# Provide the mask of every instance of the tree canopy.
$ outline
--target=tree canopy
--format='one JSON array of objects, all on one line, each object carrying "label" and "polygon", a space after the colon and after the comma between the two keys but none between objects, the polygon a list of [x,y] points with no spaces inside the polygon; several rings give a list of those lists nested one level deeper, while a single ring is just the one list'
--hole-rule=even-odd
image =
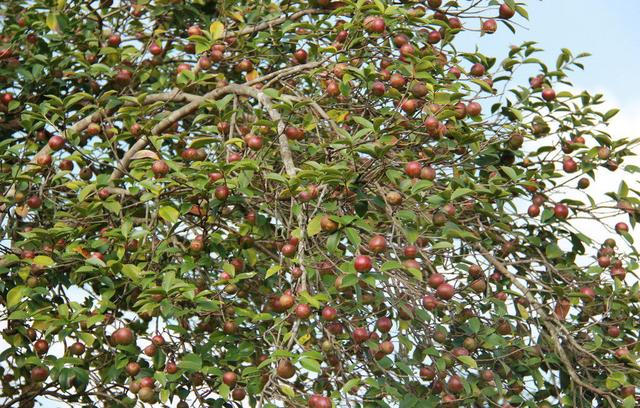
[{"label": "tree canopy", "polygon": [[[601,110],[604,96],[572,89],[568,74],[584,67],[586,55],[563,48],[556,61],[545,62],[535,41],[511,46],[504,61],[465,46],[460,36],[487,36],[528,25],[526,5],[514,0],[131,0],[7,0],[0,3],[0,329],[1,406],[28,407],[57,400],[74,406],[287,407],[634,407],[640,374],[638,254],[629,231],[640,217],[639,195],[623,181],[604,196],[591,194],[590,185],[608,180],[607,173],[632,178],[640,169],[624,163],[639,141],[607,133],[607,124],[618,110]],[[575,220],[590,220],[590,231],[577,227]],[[610,221],[624,213],[626,222]]]}]

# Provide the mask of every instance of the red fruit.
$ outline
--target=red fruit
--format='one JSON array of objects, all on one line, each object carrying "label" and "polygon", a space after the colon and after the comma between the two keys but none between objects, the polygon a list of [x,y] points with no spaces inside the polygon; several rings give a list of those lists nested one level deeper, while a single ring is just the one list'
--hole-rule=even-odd
[{"label": "red fruit", "polygon": [[307,62],[308,56],[307,52],[304,50],[300,49],[300,50],[295,51],[293,55],[294,58],[298,63],[303,64]]},{"label": "red fruit", "polygon": [[386,249],[386,239],[381,235],[377,235],[373,237],[369,241],[368,245],[368,249],[374,253],[380,253],[385,251]]},{"label": "red fruit", "polygon": [[385,94],[386,90],[384,83],[380,82],[381,81],[377,81],[372,84],[372,87],[371,91],[373,95],[378,96],[382,96]]},{"label": "red fruit", "polygon": [[369,336],[369,334],[366,328],[360,327],[355,329],[354,330],[352,336],[355,343],[359,344],[364,342],[364,341],[368,340]]},{"label": "red fruit", "polygon": [[405,166],[405,173],[409,176],[415,178],[419,177],[422,169],[422,165],[419,162],[415,161],[410,161],[412,162],[408,162]]},{"label": "red fruit", "polygon": [[160,55],[163,51],[162,47],[156,43],[152,43],[149,47],[149,52],[153,55]]},{"label": "red fruit", "polygon": [[323,319],[327,321],[334,321],[337,317],[337,310],[334,308],[329,306],[325,306],[322,311],[321,314]]},{"label": "red fruit", "polygon": [[43,366],[37,366],[32,368],[30,373],[30,377],[33,382],[42,382],[48,378],[49,372],[48,368]]},{"label": "red fruit", "polygon": [[431,311],[435,310],[438,306],[438,300],[432,295],[425,295],[422,300],[422,304],[424,308]]},{"label": "red fruit", "polygon": [[385,354],[391,354],[394,350],[394,346],[392,342],[390,341],[385,341],[380,344],[379,349]]},{"label": "red fruit", "polygon": [[154,357],[155,356],[157,352],[157,348],[154,344],[150,344],[143,349],[143,353],[148,356],[150,357]]},{"label": "red fruit", "polygon": [[128,345],[134,343],[134,335],[131,329],[124,327],[125,328],[120,328],[115,331],[111,336],[112,341],[114,345]]},{"label": "red fruit", "polygon": [[294,245],[288,243],[284,245],[283,244],[281,251],[284,256],[290,258],[294,257],[296,253],[297,249],[298,248]]},{"label": "red fruit", "polygon": [[355,268],[357,272],[361,272],[362,273],[370,271],[373,265],[372,264],[371,258],[365,255],[360,255],[355,258],[354,263],[354,268]]},{"label": "red fruit", "polygon": [[615,230],[618,234],[627,233],[629,232],[629,226],[624,222],[617,222],[615,226]]},{"label": "red fruit", "polygon": [[475,63],[470,69],[470,73],[472,76],[479,77],[484,75],[486,71],[485,66],[479,63]]},{"label": "red fruit", "polygon": [[308,319],[310,316],[312,311],[310,306],[307,304],[300,304],[296,306],[295,311],[296,316],[300,319]]},{"label": "red fruit", "polygon": [[49,148],[54,151],[58,151],[64,147],[65,141],[61,136],[57,135],[53,136],[49,139],[48,144]]},{"label": "red fruit", "polygon": [[393,324],[391,320],[387,317],[380,317],[376,322],[376,327],[380,332],[384,333],[388,333],[392,328]]},{"label": "red fruit", "polygon": [[263,140],[261,136],[253,135],[247,139],[247,145],[250,149],[255,151],[260,150],[263,146]]},{"label": "red fruit", "polygon": [[64,160],[61,160],[59,166],[60,170],[66,171],[70,171],[73,170],[74,164],[71,160],[66,159],[62,159]]},{"label": "red fruit", "polygon": [[428,43],[432,44],[436,44],[441,41],[442,37],[441,33],[439,31],[433,30],[434,31],[430,31],[427,38]]},{"label": "red fruit", "polygon": [[419,373],[420,373],[420,377],[427,380],[433,380],[436,376],[436,371],[433,367],[427,366],[423,366],[425,367],[421,367]]},{"label": "red fruit", "polygon": [[107,44],[111,47],[117,47],[121,43],[121,39],[120,35],[117,34],[113,34],[109,36],[107,40]]},{"label": "red fruit", "polygon": [[102,200],[104,201],[104,200],[108,199],[108,198],[111,194],[107,188],[101,188],[97,193],[98,197]]},{"label": "red fruit", "polygon": [[166,364],[165,369],[168,374],[174,374],[178,371],[178,367],[176,363],[172,361],[170,361]]},{"label": "red fruit", "polygon": [[545,101],[549,102],[555,100],[556,96],[556,92],[551,88],[545,88],[542,92],[542,97]]},{"label": "red fruit", "polygon": [[47,353],[49,349],[49,345],[47,341],[42,339],[38,340],[34,343],[34,351],[39,355],[45,354]]},{"label": "red fruit", "polygon": [[406,80],[403,75],[402,75],[398,73],[393,73],[395,74],[392,74],[389,80],[391,86],[396,89],[400,89],[404,87],[406,83]]},{"label": "red fruit", "polygon": [[385,24],[384,19],[379,17],[366,18],[364,24],[367,31],[371,33],[382,33],[384,32],[386,27]]},{"label": "red fruit", "polygon": [[190,71],[191,71],[191,65],[186,63],[182,63],[177,66],[176,73],[179,74],[183,72]]},{"label": "red fruit", "polygon": [[583,296],[584,294],[583,301],[586,302],[592,302],[595,298],[596,297],[596,293],[594,289],[590,287],[581,287],[580,292]]},{"label": "red fruit", "polygon": [[482,106],[477,102],[469,102],[466,106],[466,113],[470,116],[479,116],[482,110]]},{"label": "red fruit", "polygon": [[429,276],[428,281],[428,285],[431,287],[435,289],[437,288],[444,283],[445,283],[445,278],[442,274],[438,273],[434,273]]},{"label": "red fruit", "polygon": [[485,20],[482,24],[482,28],[481,29],[483,33],[492,34],[496,32],[497,30],[497,22],[493,19],[487,19],[489,20]]},{"label": "red fruit", "polygon": [[146,387],[150,388],[154,387],[155,383],[155,381],[153,377],[146,376],[139,380],[141,388],[142,387]]},{"label": "red fruit", "polygon": [[32,196],[27,199],[27,205],[32,209],[37,209],[41,207],[43,202],[41,198],[38,196]]},{"label": "red fruit", "polygon": [[616,338],[614,337],[616,337],[620,336],[621,332],[619,326],[610,326],[607,328],[607,332],[608,336]]},{"label": "red fruit", "polygon": [[188,36],[199,36],[203,35],[203,32],[201,28],[197,25],[193,25],[189,27],[188,26],[187,32]]},{"label": "red fruit", "polygon": [[502,4],[499,8],[499,14],[500,18],[507,19],[508,19],[512,18],[515,14],[515,10],[514,10],[506,4]]},{"label": "red fruit", "polygon": [[569,210],[568,206],[562,203],[559,203],[554,206],[554,214],[557,218],[561,219],[565,219],[567,218],[569,214]]},{"label": "red fruit", "polygon": [[140,365],[136,362],[130,362],[125,366],[125,370],[129,376],[135,377],[140,371],[141,369]]},{"label": "red fruit", "polygon": [[465,389],[464,388],[462,381],[460,377],[456,375],[452,375],[447,383],[447,389],[451,392],[456,394],[461,392]]},{"label": "red fruit", "polygon": [[443,283],[436,289],[436,293],[441,299],[448,300],[452,298],[454,296],[455,292],[455,288],[451,285],[447,283]]},{"label": "red fruit", "polygon": [[223,201],[227,199],[230,193],[230,192],[229,188],[225,185],[221,185],[216,187],[214,194],[216,199]]},{"label": "red fruit", "polygon": [[36,155],[35,160],[36,164],[40,166],[49,166],[52,162],[52,157],[50,154],[46,153],[40,153]]},{"label": "red fruit", "polygon": [[234,388],[237,383],[238,378],[236,373],[229,371],[230,372],[225,372],[222,377],[222,382],[231,388]]},{"label": "red fruit", "polygon": [[568,156],[563,159],[563,170],[568,173],[572,173],[577,171],[578,167],[578,166],[574,159]]},{"label": "red fruit", "polygon": [[534,204],[533,204],[529,206],[528,211],[528,215],[531,217],[537,217],[540,213],[540,207]]},{"label": "red fruit", "polygon": [[244,388],[236,388],[232,391],[231,395],[234,400],[239,401],[243,400],[246,396],[246,392]]},{"label": "red fruit", "polygon": [[164,345],[165,344],[165,340],[163,336],[158,334],[159,335],[154,335],[151,339],[152,343],[157,346],[160,347]]},{"label": "red fruit", "polygon": [[157,160],[152,164],[151,169],[155,176],[155,177],[159,178],[163,177],[168,173],[170,169],[167,163],[162,160]]}]

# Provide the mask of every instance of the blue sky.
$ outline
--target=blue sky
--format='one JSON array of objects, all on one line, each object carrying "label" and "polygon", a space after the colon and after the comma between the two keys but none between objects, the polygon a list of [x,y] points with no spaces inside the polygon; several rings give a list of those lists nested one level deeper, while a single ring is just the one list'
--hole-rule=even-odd
[{"label": "blue sky", "polygon": [[[540,1],[529,0],[527,6],[530,18],[529,22],[524,22],[525,28],[520,28],[515,36],[504,26],[499,26],[499,32],[494,35],[482,37],[478,42],[480,48],[489,54],[505,55],[505,45],[530,40],[537,41],[544,50],[545,60],[553,64],[560,49],[564,47],[571,49],[575,53],[588,52],[593,55],[586,60],[586,71],[577,71],[571,77],[576,87],[597,91],[608,91],[617,102],[626,106],[638,104],[637,93],[640,88],[640,48],[636,44],[640,35],[640,1],[632,0],[551,0]],[[516,22],[523,22],[520,17]]]}]

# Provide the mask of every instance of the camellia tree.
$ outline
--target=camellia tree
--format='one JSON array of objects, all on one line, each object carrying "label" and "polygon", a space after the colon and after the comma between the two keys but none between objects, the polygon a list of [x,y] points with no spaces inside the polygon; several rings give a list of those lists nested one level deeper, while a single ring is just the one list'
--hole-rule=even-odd
[{"label": "camellia tree", "polygon": [[[599,111],[602,95],[568,92],[567,72],[581,66],[582,57],[565,49],[550,66],[539,59],[535,42],[511,47],[504,61],[462,47],[461,36],[481,36],[515,28],[527,18],[525,5],[514,1],[306,0],[3,0],[0,55],[0,236],[1,406],[28,407],[57,400],[78,407],[176,406],[267,407],[634,407],[640,375],[638,257],[629,230],[640,215],[639,194],[623,182],[606,195],[591,196],[588,184],[610,172],[634,174],[639,168],[623,163],[637,141],[608,136],[605,126],[618,110]],[[610,218],[623,214],[629,221],[616,223]]]}]

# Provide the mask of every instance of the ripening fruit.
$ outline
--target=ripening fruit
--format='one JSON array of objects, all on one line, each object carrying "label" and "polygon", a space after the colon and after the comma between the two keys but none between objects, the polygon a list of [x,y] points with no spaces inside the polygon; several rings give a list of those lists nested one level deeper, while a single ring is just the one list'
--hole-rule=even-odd
[{"label": "ripening fruit", "polygon": [[596,293],[594,289],[590,287],[581,287],[580,292],[583,296],[583,301],[586,303],[591,302],[595,299],[596,295]]},{"label": "ripening fruit", "polygon": [[298,304],[295,309],[295,313],[298,318],[303,320],[309,318],[312,312],[312,311],[311,307],[307,304]]},{"label": "ripening fruit", "polygon": [[379,318],[376,322],[376,327],[380,332],[384,333],[388,333],[392,328],[393,324],[391,320],[387,317],[383,317],[385,316]]},{"label": "ripening fruit", "polygon": [[77,355],[75,356],[81,355],[85,352],[86,348],[84,344],[81,342],[74,342],[69,348],[69,352],[73,355]]},{"label": "ripening fruit", "polygon": [[141,371],[141,366],[136,362],[130,362],[125,366],[125,370],[128,375],[134,377]]},{"label": "ripening fruit", "polygon": [[373,237],[369,241],[368,245],[368,249],[372,252],[377,254],[378,253],[384,252],[386,249],[386,239],[381,235],[377,235]]},{"label": "ripening fruit", "polygon": [[533,204],[529,206],[528,211],[528,215],[531,217],[537,217],[540,213],[540,208],[538,205],[534,204]]},{"label": "ripening fruit", "polygon": [[229,371],[223,374],[222,378],[222,382],[231,388],[234,388],[237,383],[238,378],[236,373]]},{"label": "ripening fruit", "polygon": [[445,283],[445,276],[439,273],[434,273],[429,276],[429,277],[427,282],[429,286],[435,289],[437,288],[444,283]]},{"label": "ripening fruit", "polygon": [[34,344],[34,350],[38,355],[42,355],[48,352],[49,348],[49,344],[46,340],[40,339],[41,340],[37,340]]},{"label": "ripening fruit", "polygon": [[515,11],[511,7],[506,4],[501,4],[499,8],[499,14],[500,18],[506,19],[510,19],[511,18],[515,15]]},{"label": "ripening fruit", "polygon": [[33,382],[42,382],[48,378],[49,372],[48,368],[44,366],[37,366],[32,368],[30,373],[30,377]]},{"label": "ripening fruit", "polygon": [[338,228],[339,225],[328,216],[326,215],[321,218],[320,223],[321,228],[323,232],[331,233],[335,232]]},{"label": "ripening fruit", "polygon": [[134,343],[134,335],[131,329],[124,327],[125,328],[120,328],[115,331],[111,336],[113,344],[118,345],[128,345]]},{"label": "ripening fruit", "polygon": [[629,225],[624,222],[617,222],[615,226],[615,230],[618,234],[627,233],[629,232]]},{"label": "ripening fruit", "polygon": [[357,327],[359,328],[354,329],[352,336],[355,343],[359,344],[369,339],[369,334],[366,328],[362,327]]},{"label": "ripening fruit", "polygon": [[170,169],[168,165],[165,161],[161,160],[155,160],[151,167],[151,170],[156,178],[160,178],[165,176],[169,171]]},{"label": "ripening fruit", "polygon": [[551,88],[545,88],[542,92],[542,97],[545,101],[549,102],[555,100],[556,96],[556,92]]},{"label": "ripening fruit", "polygon": [[385,24],[384,19],[380,17],[367,17],[364,22],[365,29],[370,33],[377,33],[379,34],[384,32],[386,27]]},{"label": "ripening fruit", "polygon": [[418,162],[416,161],[412,161],[405,164],[405,173],[410,177],[416,178],[419,177],[422,169],[422,165]]},{"label": "ripening fruit", "polygon": [[496,20],[492,19],[488,19],[483,22],[482,25],[481,29],[483,33],[492,34],[496,32],[497,30],[497,24]]},{"label": "ripening fruit", "polygon": [[479,116],[482,110],[482,107],[478,102],[472,101],[473,102],[469,102],[466,106],[466,113],[470,116]]},{"label": "ripening fruit", "polygon": [[568,206],[562,203],[559,203],[554,206],[554,214],[557,218],[561,219],[565,219],[567,218],[569,214],[569,210]]},{"label": "ripening fruit", "polygon": [[568,156],[563,159],[563,170],[568,173],[572,173],[576,172],[578,168],[578,164],[576,162],[572,157]]},{"label": "ripening fruit", "polygon": [[321,314],[323,319],[327,321],[334,321],[337,317],[337,310],[334,308],[329,306],[325,306],[322,310]]},{"label": "ripening fruit", "polygon": [[227,199],[230,193],[229,188],[225,185],[219,185],[221,186],[217,186],[214,192],[214,194],[215,198],[221,201],[223,201]]},{"label": "ripening fruit", "polygon": [[60,136],[56,135],[54,135],[49,139],[48,144],[49,148],[54,151],[57,151],[63,148],[65,143],[65,139]]},{"label": "ripening fruit", "polygon": [[356,271],[361,273],[368,272],[370,271],[373,265],[372,266],[372,261],[370,257],[365,255],[360,255],[355,258],[354,263],[354,267]]},{"label": "ripening fruit", "polygon": [[476,63],[470,68],[470,73],[472,76],[479,77],[484,75],[486,71],[485,66],[480,63]]},{"label": "ripening fruit", "polygon": [[289,359],[282,359],[278,364],[276,370],[277,375],[282,378],[287,379],[292,378],[295,374],[295,368]]},{"label": "ripening fruit", "polygon": [[38,196],[32,196],[27,199],[27,204],[29,208],[33,209],[37,209],[41,207],[43,203],[42,199]]},{"label": "ripening fruit", "polygon": [[455,292],[455,288],[451,285],[447,283],[443,283],[436,289],[436,293],[441,299],[448,300],[452,298],[454,296]]}]

